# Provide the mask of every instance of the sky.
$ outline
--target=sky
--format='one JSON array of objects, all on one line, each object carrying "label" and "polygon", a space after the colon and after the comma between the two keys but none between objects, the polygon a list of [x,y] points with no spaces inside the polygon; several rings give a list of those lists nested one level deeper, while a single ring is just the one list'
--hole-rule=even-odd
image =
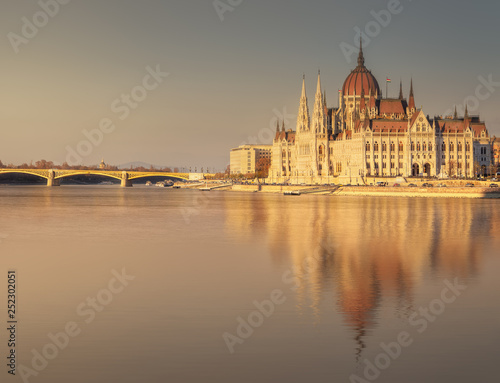
[{"label": "sky", "polygon": [[3,2],[0,14],[0,106],[0,161],[17,164],[43,159],[60,163],[92,165],[102,161],[115,165],[136,161],[166,166],[224,169],[229,162],[230,149],[245,143],[271,144],[276,119],[284,119],[288,128],[295,129],[302,79],[304,73],[311,111],[319,68],[329,108],[338,106],[338,91],[356,62],[359,31],[363,31],[365,64],[375,76],[385,93],[385,79],[390,77],[389,96],[397,97],[401,78],[406,96],[413,77],[416,102],[430,117],[448,112],[458,105],[459,114],[467,102],[471,114],[479,114],[492,135],[500,136],[500,79],[499,2],[480,0],[334,0],[134,0],[9,0]]}]

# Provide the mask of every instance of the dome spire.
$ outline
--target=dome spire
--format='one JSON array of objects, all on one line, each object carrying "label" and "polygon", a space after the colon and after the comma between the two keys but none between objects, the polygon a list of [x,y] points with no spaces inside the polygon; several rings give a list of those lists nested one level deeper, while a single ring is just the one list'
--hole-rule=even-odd
[{"label": "dome spire", "polygon": [[365,60],[364,59],[362,47],[362,38],[360,35],[360,48],[358,58],[358,67],[363,67],[364,65]]}]

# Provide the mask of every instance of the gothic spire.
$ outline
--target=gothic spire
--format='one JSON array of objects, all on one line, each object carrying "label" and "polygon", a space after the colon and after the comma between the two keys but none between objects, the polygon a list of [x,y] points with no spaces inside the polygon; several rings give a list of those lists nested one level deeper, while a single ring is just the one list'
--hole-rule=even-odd
[{"label": "gothic spire", "polygon": [[400,88],[399,99],[402,100],[404,98],[403,95],[402,80],[400,80]]},{"label": "gothic spire", "polygon": [[320,76],[320,72],[318,69],[318,73],[317,86],[316,95],[320,95],[321,97],[321,83]]},{"label": "gothic spire", "polygon": [[283,118],[282,125],[282,132],[285,132],[285,123]]},{"label": "gothic spire", "polygon": [[409,97],[409,109],[416,109],[415,104],[413,88],[413,82],[411,78],[410,96]]},{"label": "gothic spire", "polygon": [[279,121],[280,123],[279,119],[277,119],[276,132],[279,132]]},{"label": "gothic spire", "polygon": [[455,120],[458,118],[457,109],[456,105],[455,104],[454,117]]},{"label": "gothic spire", "polygon": [[362,85],[361,90],[360,108],[360,110],[362,113],[365,109],[366,107],[365,95],[363,82],[360,84]]},{"label": "gothic spire", "polygon": [[465,108],[465,112],[464,119],[465,119],[469,118],[468,109],[467,103],[466,102]]},{"label": "gothic spire", "polygon": [[358,67],[363,67],[364,65],[365,60],[364,59],[362,47],[362,38],[360,35],[360,48],[357,63],[358,61]]},{"label": "gothic spire", "polygon": [[308,96],[306,96],[305,79],[305,74],[303,74],[302,90],[301,97],[301,98],[305,98]]},{"label": "gothic spire", "polygon": [[308,131],[310,128],[310,120],[308,106],[308,102],[306,93],[305,80],[305,76],[303,73],[302,89],[297,118],[297,127],[296,129],[297,133],[304,131]]}]

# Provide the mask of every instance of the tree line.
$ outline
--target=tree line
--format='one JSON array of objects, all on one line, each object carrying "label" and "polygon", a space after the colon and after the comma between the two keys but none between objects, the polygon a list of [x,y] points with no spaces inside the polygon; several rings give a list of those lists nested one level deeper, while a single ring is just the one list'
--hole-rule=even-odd
[{"label": "tree line", "polygon": [[98,170],[119,171],[123,170],[130,171],[138,171],[145,172],[149,171],[162,172],[171,172],[178,173],[180,169],[176,167],[172,169],[169,167],[158,168],[151,166],[148,168],[141,166],[137,167],[123,168],[120,169],[116,166],[110,165],[106,165],[102,170],[99,165],[94,165],[88,166],[80,165],[72,166],[65,162],[61,165],[57,165],[50,161],[43,160],[35,161],[37,162],[24,163],[20,165],[15,165],[11,163],[4,165],[0,159],[0,168],[15,169],[49,169],[72,170]]}]

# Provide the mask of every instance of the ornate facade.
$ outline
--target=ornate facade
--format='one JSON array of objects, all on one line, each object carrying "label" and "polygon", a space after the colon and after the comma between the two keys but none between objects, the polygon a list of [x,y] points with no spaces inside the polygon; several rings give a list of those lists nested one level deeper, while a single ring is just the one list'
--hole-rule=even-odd
[{"label": "ornate facade", "polygon": [[485,125],[477,116],[469,116],[466,107],[465,116],[459,117],[456,112],[454,116],[436,117],[432,119],[416,106],[412,80],[408,101],[404,97],[401,83],[398,98],[383,98],[377,80],[365,66],[363,51],[361,46],[357,66],[348,76],[339,92],[338,108],[328,108],[325,94],[322,90],[320,74],[318,76],[313,111],[310,116],[306,91],[305,77],[302,82],[302,88],[295,131],[278,125],[273,143],[271,167],[268,181],[273,182],[304,183],[331,183],[336,176],[344,183],[366,183],[366,177],[375,176],[397,177],[424,176],[456,176],[473,177],[478,174],[487,174],[492,160],[492,142]]}]

